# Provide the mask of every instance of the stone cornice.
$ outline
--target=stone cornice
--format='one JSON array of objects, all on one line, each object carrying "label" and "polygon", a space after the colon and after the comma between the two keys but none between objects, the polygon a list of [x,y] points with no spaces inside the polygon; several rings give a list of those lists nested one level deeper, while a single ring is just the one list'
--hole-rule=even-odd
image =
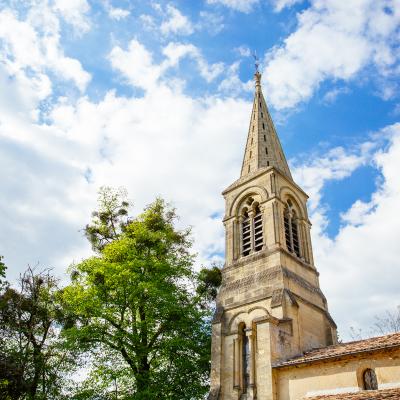
[{"label": "stone cornice", "polygon": [[287,177],[278,169],[272,166],[260,168],[252,173],[238,179],[230,185],[224,190],[223,189],[222,195],[224,196],[232,190],[252,181],[261,175],[267,172],[275,172],[283,178],[290,184],[292,185],[304,195],[308,199],[309,197],[295,182]]}]

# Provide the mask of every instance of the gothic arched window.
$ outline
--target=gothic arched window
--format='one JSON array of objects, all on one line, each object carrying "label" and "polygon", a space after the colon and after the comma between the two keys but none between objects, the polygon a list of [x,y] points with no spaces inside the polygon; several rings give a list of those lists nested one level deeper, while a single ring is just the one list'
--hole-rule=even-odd
[{"label": "gothic arched window", "polygon": [[253,252],[257,252],[262,250],[264,241],[263,230],[263,220],[262,213],[258,204],[251,198],[247,199],[247,204],[251,209],[244,208],[242,212],[241,221],[241,250],[242,256],[246,256]]},{"label": "gothic arched window", "polygon": [[363,386],[364,390],[377,390],[378,388],[377,378],[374,370],[372,369],[366,369],[363,373]]},{"label": "gothic arched window", "polygon": [[300,258],[300,246],[299,235],[298,220],[296,212],[293,208],[292,203],[288,199],[284,214],[284,223],[285,237],[286,245],[289,252],[295,253]]}]

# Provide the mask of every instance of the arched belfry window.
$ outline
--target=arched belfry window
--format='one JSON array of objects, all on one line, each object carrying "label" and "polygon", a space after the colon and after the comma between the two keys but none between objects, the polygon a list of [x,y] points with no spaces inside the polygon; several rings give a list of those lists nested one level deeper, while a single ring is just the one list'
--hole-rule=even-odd
[{"label": "arched belfry window", "polygon": [[264,242],[263,229],[263,219],[261,210],[258,203],[251,198],[246,201],[246,207],[242,210],[241,221],[241,252],[242,256],[246,256],[253,252],[257,252],[263,249]]},{"label": "arched belfry window", "polygon": [[290,200],[288,200],[285,208],[284,217],[285,240],[288,251],[293,253],[300,257],[300,246],[299,235],[298,218],[296,213]]},{"label": "arched belfry window", "polygon": [[363,386],[364,390],[377,390],[378,388],[377,378],[374,370],[372,369],[366,369],[363,373]]}]

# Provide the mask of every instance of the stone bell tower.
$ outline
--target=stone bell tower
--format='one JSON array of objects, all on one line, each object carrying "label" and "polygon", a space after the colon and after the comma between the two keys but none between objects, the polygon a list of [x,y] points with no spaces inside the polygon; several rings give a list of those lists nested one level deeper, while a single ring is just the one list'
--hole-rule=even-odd
[{"label": "stone bell tower", "polygon": [[248,400],[253,399],[266,400],[275,399],[275,389],[274,364],[302,353],[313,348],[324,347],[337,342],[336,326],[329,314],[326,299],[319,286],[319,274],[314,265],[310,234],[310,225],[306,204],[308,196],[293,180],[283,151],[261,89],[261,74],[257,71],[255,75],[255,93],[248,134],[240,178],[222,192],[226,203],[224,222],[226,233],[226,261],[222,271],[223,281],[217,299],[217,306],[212,329],[212,355],[210,400]]}]

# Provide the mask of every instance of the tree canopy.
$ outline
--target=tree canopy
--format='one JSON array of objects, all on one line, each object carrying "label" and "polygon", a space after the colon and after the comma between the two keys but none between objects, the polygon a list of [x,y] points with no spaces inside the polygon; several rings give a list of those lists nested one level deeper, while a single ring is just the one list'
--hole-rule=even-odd
[{"label": "tree canopy", "polygon": [[0,290],[6,283],[5,279],[6,277],[6,266],[3,261],[2,261],[4,257],[0,255]]},{"label": "tree canopy", "polygon": [[63,314],[56,299],[58,290],[57,281],[48,270],[36,272],[31,267],[20,277],[17,288],[6,286],[0,294],[0,398],[9,399],[49,399],[62,397],[64,379],[67,369],[71,371],[73,352],[66,352],[59,339],[60,328],[63,320]]},{"label": "tree canopy", "polygon": [[[0,398],[7,400],[59,399],[91,400],[110,399],[139,400],[164,399],[168,400],[203,399],[208,390],[208,380],[210,364],[210,323],[214,299],[221,281],[221,270],[216,266],[196,272],[194,268],[194,256],[191,252],[192,242],[189,229],[176,229],[176,211],[161,199],[157,199],[136,217],[129,215],[130,203],[124,190],[115,190],[105,187],[100,189],[98,207],[83,232],[94,250],[94,255],[70,267],[70,283],[62,289],[49,269],[38,271],[29,267],[14,287],[5,281],[6,267],[0,255]],[[84,379],[72,380],[81,374]]]},{"label": "tree canopy", "polygon": [[93,391],[88,381],[97,385],[97,395],[100,390],[105,398],[116,391],[119,398],[134,399],[202,399],[208,388],[210,333],[209,321],[210,311],[202,306],[204,299],[201,292],[197,290],[200,281],[193,268],[194,257],[190,252],[191,241],[189,230],[179,230],[175,227],[176,211],[159,198],[146,208],[143,213],[134,218],[128,218],[127,213],[128,202],[119,195],[104,188],[100,194],[99,210],[93,214],[92,224],[86,226],[86,234],[98,254],[71,267],[71,284],[63,290],[62,299],[65,311],[76,318],[74,326],[64,332],[70,342],[84,350],[90,350],[95,367],[83,386],[88,399]]}]

